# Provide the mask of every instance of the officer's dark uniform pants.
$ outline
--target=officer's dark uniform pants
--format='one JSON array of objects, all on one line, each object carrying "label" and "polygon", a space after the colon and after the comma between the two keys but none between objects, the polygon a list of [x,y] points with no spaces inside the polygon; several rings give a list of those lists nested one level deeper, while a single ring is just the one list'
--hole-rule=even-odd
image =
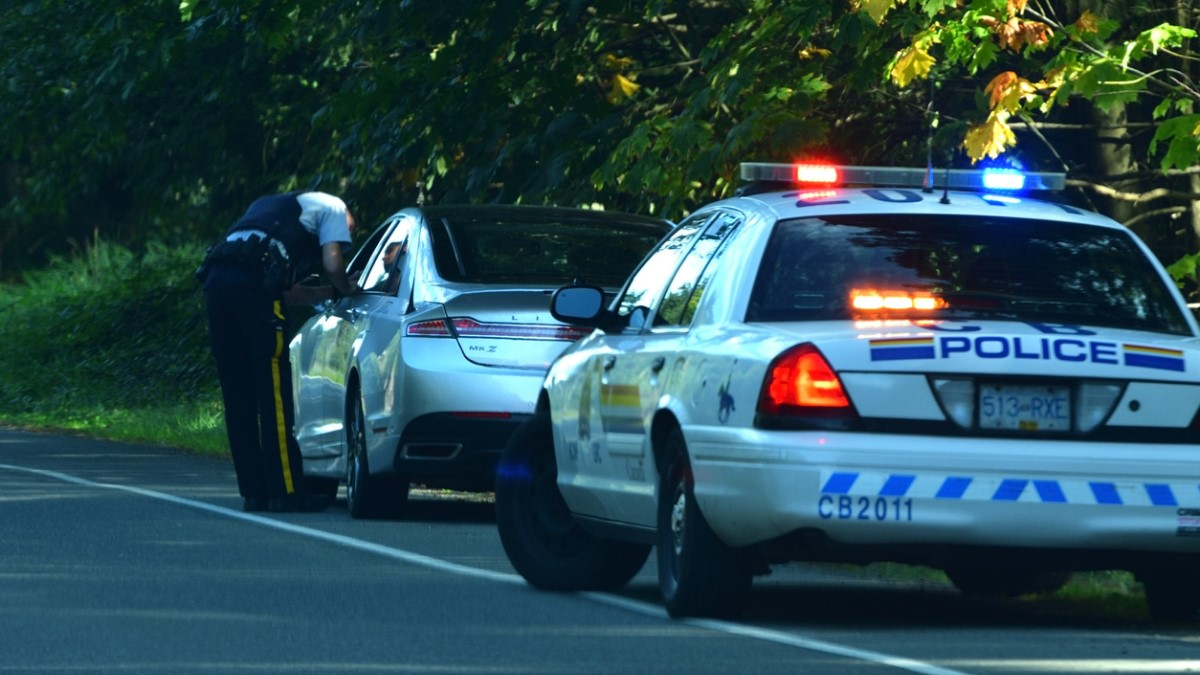
[{"label": "officer's dark uniform pants", "polygon": [[278,498],[304,492],[301,456],[294,435],[294,413],[288,345],[285,337],[286,319],[282,298],[274,297],[260,287],[243,283],[237,272],[216,267],[206,285],[206,299],[212,347],[223,396],[227,434],[241,496],[253,498]]}]

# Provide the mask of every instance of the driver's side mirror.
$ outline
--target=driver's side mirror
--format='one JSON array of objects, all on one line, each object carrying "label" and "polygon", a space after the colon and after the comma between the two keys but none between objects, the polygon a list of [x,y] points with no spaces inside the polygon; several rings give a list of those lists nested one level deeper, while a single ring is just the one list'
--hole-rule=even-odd
[{"label": "driver's side mirror", "polygon": [[592,286],[570,286],[559,288],[553,295],[550,305],[550,310],[553,317],[561,322],[594,327],[601,324],[605,316],[604,300],[604,293],[601,288]]}]

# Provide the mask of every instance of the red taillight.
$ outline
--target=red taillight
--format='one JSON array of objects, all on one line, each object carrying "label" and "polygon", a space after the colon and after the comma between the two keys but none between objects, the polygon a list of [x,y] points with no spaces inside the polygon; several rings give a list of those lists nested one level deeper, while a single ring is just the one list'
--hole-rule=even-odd
[{"label": "red taillight", "polygon": [[772,415],[793,413],[804,414],[816,413],[822,416],[851,414],[850,404],[839,379],[818,349],[809,343],[789,349],[774,360],[768,370],[759,403],[758,413]]},{"label": "red taillight", "polygon": [[575,341],[590,334],[593,329],[568,325],[540,324],[482,323],[469,317],[459,317],[446,320],[433,320],[409,324],[406,335],[428,337],[491,338]]}]

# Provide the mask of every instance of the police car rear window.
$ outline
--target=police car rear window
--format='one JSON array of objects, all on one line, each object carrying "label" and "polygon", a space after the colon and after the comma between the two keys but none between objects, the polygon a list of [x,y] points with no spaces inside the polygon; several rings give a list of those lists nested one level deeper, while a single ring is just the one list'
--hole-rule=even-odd
[{"label": "police car rear window", "polygon": [[993,319],[1109,326],[1175,334],[1190,334],[1190,327],[1165,282],[1130,236],[1121,231],[1060,222],[978,217],[861,215],[784,220],[777,223],[763,257],[751,298],[746,321],[789,321],[934,317],[952,319]]}]

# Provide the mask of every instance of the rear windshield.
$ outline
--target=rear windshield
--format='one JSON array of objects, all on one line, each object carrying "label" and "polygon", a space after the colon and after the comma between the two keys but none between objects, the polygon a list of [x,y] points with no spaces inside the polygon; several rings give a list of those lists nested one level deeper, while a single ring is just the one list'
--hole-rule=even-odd
[{"label": "rear windshield", "polygon": [[562,285],[576,280],[607,287],[619,287],[651,248],[667,233],[669,226],[607,220],[587,221],[537,221],[492,219],[484,220],[439,218],[430,222],[436,264],[439,276],[448,281],[470,283],[523,283]]},{"label": "rear windshield", "polygon": [[[897,318],[1008,319],[1025,321],[1098,325],[1190,335],[1189,325],[1161,276],[1127,232],[1063,223],[1014,219],[873,215],[795,219],[777,222],[755,282],[747,321],[784,321]],[[898,306],[879,308],[880,298],[900,299]]]}]

